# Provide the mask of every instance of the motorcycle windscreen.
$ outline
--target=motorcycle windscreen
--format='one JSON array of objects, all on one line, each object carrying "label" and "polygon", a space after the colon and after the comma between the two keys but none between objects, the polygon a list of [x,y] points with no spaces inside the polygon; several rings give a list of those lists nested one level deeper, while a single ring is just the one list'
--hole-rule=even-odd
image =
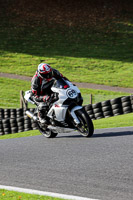
[{"label": "motorcycle windscreen", "polygon": [[54,87],[62,89],[67,89],[69,86],[66,81],[62,78],[61,78],[57,80],[56,80],[54,84],[53,85]]}]

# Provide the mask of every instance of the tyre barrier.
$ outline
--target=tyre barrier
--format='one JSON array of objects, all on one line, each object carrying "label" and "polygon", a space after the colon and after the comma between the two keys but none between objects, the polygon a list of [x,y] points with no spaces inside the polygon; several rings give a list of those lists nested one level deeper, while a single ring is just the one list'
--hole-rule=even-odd
[{"label": "tyre barrier", "polygon": [[[37,128],[37,126],[35,122],[31,119],[25,115],[25,109],[21,109],[19,108],[17,109],[0,109],[0,135],[4,135],[9,134],[22,132],[32,130],[36,130]],[[30,109],[28,110],[34,111],[34,109]]]},{"label": "tyre barrier", "polygon": [[6,109],[0,108],[0,119],[15,118],[23,117],[25,114],[25,109],[20,108],[14,109]]},{"label": "tyre barrier", "polygon": [[[98,120],[96,119],[106,118],[119,115],[126,114],[133,112],[133,96],[125,96],[121,97],[96,103],[97,104],[89,104],[84,106],[85,109],[89,115],[92,120]],[[37,125],[36,124],[33,120],[26,116],[25,111],[25,109],[18,108],[16,109],[4,109],[0,108],[0,135],[10,134],[15,133],[27,131],[31,130],[35,130],[37,129]],[[34,110],[34,108],[30,109],[29,109],[32,113]]]},{"label": "tyre barrier", "polygon": [[11,118],[5,119],[1,119],[0,122],[0,135],[4,135],[9,134],[22,132],[32,130],[36,130],[37,128],[37,126],[35,122],[26,116],[22,117],[21,117],[14,119],[16,118],[12,119]]},{"label": "tyre barrier", "polygon": [[87,112],[92,120],[104,118],[106,118],[119,115],[126,114],[133,112],[133,96],[125,96],[117,98],[109,100],[108,100],[94,104],[91,105],[91,104],[84,106]]}]

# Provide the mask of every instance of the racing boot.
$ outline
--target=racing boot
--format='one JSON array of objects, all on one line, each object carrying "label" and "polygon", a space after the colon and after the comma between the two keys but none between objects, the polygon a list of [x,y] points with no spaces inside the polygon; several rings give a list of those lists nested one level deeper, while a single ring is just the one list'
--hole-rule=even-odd
[{"label": "racing boot", "polygon": [[45,103],[40,103],[38,107],[38,115],[40,123],[45,124],[47,122],[45,118],[46,114],[46,110],[47,108]]},{"label": "racing boot", "polygon": [[44,124],[48,123],[47,122],[45,118],[44,113],[43,114],[40,110],[38,114],[38,115],[40,123]]}]

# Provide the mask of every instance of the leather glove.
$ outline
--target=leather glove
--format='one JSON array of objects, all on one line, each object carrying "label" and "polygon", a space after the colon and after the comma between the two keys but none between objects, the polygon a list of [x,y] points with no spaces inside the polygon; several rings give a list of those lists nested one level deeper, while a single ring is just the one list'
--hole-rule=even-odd
[{"label": "leather glove", "polygon": [[43,97],[43,102],[48,103],[46,102],[50,101],[50,96],[46,95],[44,96]]}]

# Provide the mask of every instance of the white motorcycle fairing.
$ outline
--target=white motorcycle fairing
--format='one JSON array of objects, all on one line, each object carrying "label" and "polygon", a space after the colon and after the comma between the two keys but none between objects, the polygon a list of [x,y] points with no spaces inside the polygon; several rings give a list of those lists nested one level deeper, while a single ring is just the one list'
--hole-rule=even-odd
[{"label": "white motorcycle fairing", "polygon": [[25,98],[27,102],[34,104],[36,104],[30,99],[31,95],[31,90],[29,90],[25,92],[25,94],[24,98]]},{"label": "white motorcycle fairing", "polygon": [[[77,97],[80,92],[80,91],[75,85],[74,86],[71,82],[67,81],[66,80],[68,87],[67,89],[61,88],[57,88],[53,86],[51,89],[54,93],[58,93],[59,100],[55,102],[54,103],[52,107],[50,109],[47,115],[48,117],[52,119],[53,118],[53,114],[55,114],[56,120],[60,122],[61,122],[65,121],[66,117],[66,113],[68,108],[68,105],[63,105],[63,104],[68,98],[73,100],[74,99]],[[76,116],[75,113],[75,111],[80,109],[83,107],[79,106],[75,106],[73,109],[72,107],[71,114],[74,119],[75,123],[80,123],[80,122]]]}]

